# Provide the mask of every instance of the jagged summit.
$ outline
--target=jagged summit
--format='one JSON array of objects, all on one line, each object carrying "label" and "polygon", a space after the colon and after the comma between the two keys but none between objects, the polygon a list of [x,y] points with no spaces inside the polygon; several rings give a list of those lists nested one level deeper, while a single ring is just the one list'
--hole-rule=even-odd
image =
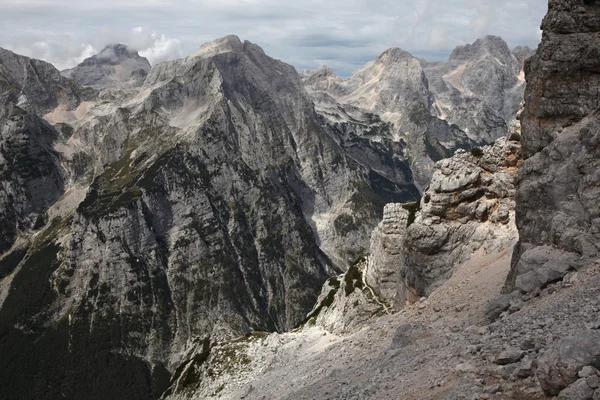
[{"label": "jagged summit", "polygon": [[393,63],[402,60],[411,60],[415,57],[410,53],[397,47],[393,47],[388,49],[383,52],[376,58],[376,62],[389,63]]},{"label": "jagged summit", "polygon": [[124,44],[108,44],[99,53],[87,58],[75,67],[61,72],[63,76],[71,78],[81,85],[101,88],[125,85],[134,86],[140,86],[151,68],[149,61],[144,57],[140,56],[137,51]]},{"label": "jagged summit", "polygon": [[337,76],[333,69],[328,66],[324,65],[314,69],[306,69],[301,72],[301,75],[305,76],[318,77],[326,77]]},{"label": "jagged summit", "polygon": [[264,50],[259,46],[247,40],[242,41],[237,35],[228,35],[204,44],[195,52],[188,57],[197,57],[208,58],[216,56],[220,54],[229,53],[242,53],[248,51],[255,52],[263,56],[265,55]]},{"label": "jagged summit", "polygon": [[107,64],[116,65],[130,58],[148,60],[140,56],[137,51],[124,44],[107,44],[101,52],[84,60],[80,65],[101,64]]},{"label": "jagged summit", "polygon": [[451,54],[450,61],[460,61],[471,60],[475,58],[491,54],[497,57],[500,56],[508,57],[512,54],[507,44],[501,37],[488,35],[482,38],[478,39],[472,44],[466,44],[462,46],[457,46]]},{"label": "jagged summit", "polygon": [[228,35],[206,43],[201,46],[197,51],[192,54],[192,56],[210,57],[218,54],[230,52],[239,52],[243,51],[244,44],[237,35]]},{"label": "jagged summit", "polygon": [[[380,126],[367,130],[372,138],[374,132],[384,133],[385,141],[390,139],[406,147],[412,163],[411,167],[416,181],[424,188],[429,182],[433,169],[433,161],[449,156],[456,147],[469,147],[469,140],[459,128],[451,125],[435,116],[432,107],[434,100],[429,89],[428,81],[420,61],[408,52],[398,48],[390,48],[346,79],[339,78],[326,70],[303,74],[304,83],[316,104],[317,110],[331,120],[342,124],[338,128],[348,133],[349,137],[363,128],[343,125],[345,119],[353,123],[359,119],[363,125],[375,122],[376,126],[382,121],[388,125],[382,130]],[[360,118],[360,113],[367,118]]]}]

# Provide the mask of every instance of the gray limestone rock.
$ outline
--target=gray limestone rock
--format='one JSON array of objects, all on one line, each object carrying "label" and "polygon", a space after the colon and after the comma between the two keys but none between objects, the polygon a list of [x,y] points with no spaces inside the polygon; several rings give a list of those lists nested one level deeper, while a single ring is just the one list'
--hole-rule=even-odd
[{"label": "gray limestone rock", "polygon": [[580,379],[565,389],[561,391],[557,398],[560,400],[592,400],[594,393],[594,389],[590,387],[587,383],[586,379]]},{"label": "gray limestone rock", "polygon": [[492,300],[486,304],[484,312],[487,319],[492,322],[499,318],[501,314],[509,309],[517,297],[519,292],[514,292],[516,293],[506,294]]},{"label": "gray limestone rock", "polygon": [[77,109],[83,102],[95,100],[97,94],[95,90],[88,88],[83,88],[73,81],[62,76],[58,70],[49,63],[19,55],[7,50],[0,48],[0,88],[2,92],[2,96],[27,111],[33,112],[41,116],[54,111],[68,111]]},{"label": "gray limestone rock", "polygon": [[322,291],[313,309],[307,316],[305,321],[307,326],[317,325],[330,332],[337,335],[347,335],[367,325],[376,316],[388,312],[388,306],[381,301],[367,284],[364,276],[367,262],[363,261],[353,266],[345,273],[339,276],[330,278],[323,287]]},{"label": "gray limestone rock", "polygon": [[516,49],[516,53],[510,51],[505,41],[498,37],[487,36],[469,44],[455,48],[447,63],[437,63],[421,62],[428,79],[430,89],[435,99],[434,106],[437,115],[464,130],[475,143],[488,144],[500,137],[504,136],[511,121],[516,115],[523,97],[525,83],[522,71],[524,58],[531,55],[529,49]]},{"label": "gray limestone rock", "polygon": [[[46,212],[63,194],[66,184],[66,177],[60,165],[60,155],[52,149],[60,134],[45,121],[8,101],[0,111],[0,221],[0,255],[12,246],[18,235],[38,230],[46,224],[47,220]],[[0,271],[0,278],[6,276],[9,271]],[[0,96],[0,101],[7,101]]]},{"label": "gray limestone rock", "polygon": [[[344,141],[349,141],[352,146],[362,145],[359,138],[376,140],[383,143],[390,149],[395,147],[403,150],[396,158],[405,162],[410,158],[414,180],[423,188],[430,182],[434,162],[449,156],[458,148],[469,148],[473,144],[459,128],[432,115],[433,98],[429,90],[427,78],[418,60],[410,54],[396,47],[387,50],[347,79],[338,78],[329,68],[303,72],[303,81],[315,101],[317,110],[324,117],[324,122],[337,130]],[[360,128],[360,125],[367,125],[368,129]],[[368,117],[356,118],[357,114]]]},{"label": "gray limestone rock", "polygon": [[[555,395],[578,380],[578,373],[586,366],[592,366],[596,367],[600,366],[600,334],[595,331],[584,331],[565,338],[557,342],[542,355],[538,360],[538,366],[536,374],[542,388],[548,394]],[[587,381],[582,378],[583,383]]]},{"label": "gray limestone rock", "polygon": [[508,348],[500,353],[495,359],[495,363],[499,365],[504,365],[513,364],[518,362],[522,359],[525,354],[525,352],[519,349],[515,348]]},{"label": "gray limestone rock", "polygon": [[[111,358],[93,379],[79,379],[70,387],[79,398],[92,389],[106,398],[117,392],[128,398],[157,398],[188,349],[200,338],[221,341],[251,331],[288,331],[299,325],[314,306],[327,279],[351,266],[367,252],[370,233],[380,219],[385,203],[415,200],[419,194],[406,165],[400,162],[379,173],[378,166],[395,156],[374,143],[360,154],[339,143],[337,134],[324,126],[294,67],[268,57],[258,46],[230,35],[205,45],[187,58],[161,63],[150,71],[140,90],[129,89],[124,98],[105,88],[101,96],[107,96],[70,124],[57,124],[55,129],[38,119],[10,114],[2,132],[4,148],[14,150],[1,167],[21,156],[44,157],[33,177],[19,177],[19,168],[1,169],[15,188],[17,183],[46,191],[29,207],[21,194],[16,206],[24,208],[21,226],[51,205],[53,219],[26,243],[24,253],[15,254],[16,265],[10,282],[2,286],[3,302],[0,308],[0,336],[17,345],[3,351],[4,358],[28,369],[31,359],[54,365],[65,359],[65,369],[43,369],[44,376],[32,385],[20,380],[15,386],[41,397],[47,381],[61,382],[77,370],[88,376],[88,364]],[[320,317],[333,331],[349,329],[326,317],[351,310],[355,300],[365,300],[364,315],[354,314],[361,324],[382,306],[357,290]],[[134,394],[126,384],[131,376],[140,376],[143,383]],[[27,68],[37,62],[10,54],[9,60]],[[43,114],[56,104],[44,100],[32,110]],[[57,82],[81,89],[77,84],[57,74]],[[1,70],[17,73],[18,68],[2,63]],[[31,292],[41,293],[29,302],[22,299]],[[12,231],[2,250],[10,246],[16,233]],[[0,192],[0,201],[9,204],[13,199]],[[45,336],[47,342],[33,346],[34,339]],[[63,106],[70,111],[80,99]],[[78,340],[68,341],[72,331]],[[14,83],[2,81],[8,89]],[[353,278],[349,288],[359,283]]]}]

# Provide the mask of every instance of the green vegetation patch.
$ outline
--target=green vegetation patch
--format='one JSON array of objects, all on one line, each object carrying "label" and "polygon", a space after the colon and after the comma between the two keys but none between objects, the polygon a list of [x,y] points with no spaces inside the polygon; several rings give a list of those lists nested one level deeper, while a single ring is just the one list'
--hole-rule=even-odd
[{"label": "green vegetation patch", "polygon": [[355,223],[354,218],[350,215],[345,213],[340,215],[335,219],[334,224],[335,229],[337,233],[343,237],[350,233],[359,229],[359,228]]},{"label": "green vegetation patch", "polygon": [[364,286],[362,278],[362,273],[358,267],[358,264],[354,264],[356,265],[351,266],[348,270],[344,276],[345,287],[345,291],[346,297],[353,293],[355,289],[360,289],[360,290],[364,289]]},{"label": "green vegetation patch", "polygon": [[475,147],[471,149],[471,153],[474,157],[479,158],[483,157],[484,153],[483,149],[479,148],[480,147]]}]

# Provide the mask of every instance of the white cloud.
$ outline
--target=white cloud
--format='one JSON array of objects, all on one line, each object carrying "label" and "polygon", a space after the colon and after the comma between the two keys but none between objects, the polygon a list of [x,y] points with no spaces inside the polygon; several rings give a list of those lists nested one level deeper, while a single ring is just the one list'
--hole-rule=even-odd
[{"label": "white cloud", "polygon": [[[278,0],[151,0],[143,2],[131,0],[91,0],[87,1],[47,0],[3,0],[0,4],[0,46],[53,62],[62,69],[89,55],[89,49],[100,50],[107,43],[121,42],[137,49],[154,63],[194,52],[203,42],[229,34],[235,34],[262,46],[267,54],[290,63],[300,69],[326,63],[346,75],[389,47],[396,46],[426,58],[446,58],[454,46],[472,42],[482,35],[491,34],[502,36],[511,46],[522,45],[535,46],[539,41],[539,25],[547,9],[547,0],[327,0],[282,1]],[[30,29],[44,26],[44,31]]]},{"label": "white cloud", "polygon": [[442,27],[435,27],[431,30],[431,34],[429,43],[432,49],[437,50],[445,48],[448,44],[447,39],[447,35],[446,30]]},{"label": "white cloud", "polygon": [[[150,33],[151,43],[149,46],[139,46],[135,47],[135,38],[133,41],[134,48],[137,48],[140,54],[148,59],[152,65],[167,60],[178,58],[182,56],[181,41],[178,39],[167,38],[164,33],[162,34],[153,31]],[[133,36],[143,35],[147,35],[147,31],[140,27],[137,27],[132,29]]]}]

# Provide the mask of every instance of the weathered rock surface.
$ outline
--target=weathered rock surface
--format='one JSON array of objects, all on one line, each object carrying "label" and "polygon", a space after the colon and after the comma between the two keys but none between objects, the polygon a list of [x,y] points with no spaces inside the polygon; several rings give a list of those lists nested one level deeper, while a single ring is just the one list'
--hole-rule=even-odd
[{"label": "weathered rock surface", "polygon": [[40,116],[56,111],[61,112],[67,112],[85,108],[86,102],[94,100],[97,94],[92,88],[83,88],[73,81],[62,76],[58,70],[49,63],[19,55],[7,50],[0,48],[0,86],[3,91],[2,96],[27,111],[33,112]]},{"label": "weathered rock surface", "polygon": [[458,151],[454,157],[438,162],[432,181],[418,204],[388,204],[384,211],[384,219],[372,234],[370,263],[367,273],[367,281],[379,296],[401,308],[406,301],[413,302],[430,293],[448,279],[455,265],[465,261],[481,248],[489,252],[505,248],[513,243],[517,235],[514,223],[514,182],[517,166],[520,161],[520,146],[518,142],[500,139],[495,144],[472,152]]},{"label": "weathered rock surface", "polygon": [[[514,253],[513,268],[506,288],[511,292],[518,283],[523,291],[533,291],[564,274],[566,270],[576,268],[575,258],[582,256],[593,257],[599,253],[600,233],[600,207],[597,200],[600,193],[598,172],[600,168],[600,127],[597,111],[599,105],[597,93],[600,62],[597,55],[600,44],[596,34],[600,27],[600,7],[593,1],[576,2],[555,0],[549,3],[549,11],[542,25],[544,31],[543,40],[536,54],[526,62],[527,91],[525,109],[522,115],[523,153],[526,159],[517,176],[517,224],[520,235],[520,241]],[[559,266],[556,262],[537,266],[532,273],[528,254],[539,251],[551,252],[548,259],[567,260]]]},{"label": "weathered rock surface", "polygon": [[[317,398],[498,399],[590,399],[600,398],[598,370],[600,271],[597,255],[597,193],[597,98],[598,80],[597,33],[600,29],[600,5],[595,1],[551,0],[544,24],[544,42],[526,70],[534,83],[528,87],[527,103],[523,118],[523,148],[526,159],[518,175],[517,222],[521,235],[507,281],[508,259],[501,265],[477,258],[456,267],[450,279],[427,296],[394,277],[395,268],[423,264],[422,272],[437,257],[449,258],[448,254],[436,252],[453,240],[452,223],[485,225],[493,222],[489,219],[480,221],[484,208],[478,213],[481,195],[469,191],[481,177],[471,163],[492,174],[517,165],[491,169],[466,158],[477,154],[458,153],[464,159],[441,161],[428,191],[429,200],[421,199],[421,208],[387,205],[384,220],[373,234],[379,270],[368,268],[366,278],[382,297],[419,300],[396,314],[382,317],[346,338],[333,338],[318,333],[318,326],[284,335],[284,345],[274,358],[272,344],[264,342],[251,348],[254,356],[242,374],[221,371],[212,378],[200,381],[191,377],[191,390],[177,390],[168,394],[174,399],[201,397],[313,399]],[[326,74],[329,91],[343,90],[339,80]],[[398,243],[410,242],[412,234],[418,246],[404,250]],[[520,63],[526,56],[526,48],[514,52]],[[410,228],[426,220],[430,220],[413,234]],[[498,298],[503,282],[510,293]],[[513,221],[515,211],[508,206],[508,221]],[[415,281],[424,282],[429,277],[422,273]],[[446,271],[449,261],[434,271]],[[500,193],[503,184],[489,192]],[[500,227],[505,218],[494,218]],[[428,264],[417,262],[430,256]],[[418,257],[407,260],[415,250]],[[402,291],[410,296],[397,298]]]},{"label": "weathered rock surface", "polygon": [[75,67],[61,72],[63,76],[67,77],[84,86],[90,86],[98,88],[102,88],[125,85],[130,86],[141,86],[151,68],[149,61],[144,57],[139,56],[138,52],[122,44],[112,44],[107,46],[99,53],[87,58]]},{"label": "weathered rock surface", "polygon": [[342,275],[330,278],[324,286],[315,306],[307,316],[306,321],[307,326],[318,325],[328,332],[338,335],[345,335],[350,334],[364,327],[376,317],[390,312],[389,306],[382,302],[366,282],[365,272],[369,261],[365,260],[353,266]]},{"label": "weathered rock surface", "polygon": [[[0,108],[0,222],[0,255],[12,246],[19,234],[42,228],[46,223],[45,211],[59,199],[65,190],[65,176],[60,165],[59,154],[53,150],[54,144],[58,139],[59,133],[45,121],[35,115],[20,108],[8,99],[0,97],[0,101],[5,105]],[[0,271],[0,279],[11,271]]]},{"label": "weathered rock surface", "polygon": [[524,86],[522,70],[524,60],[533,53],[527,48],[514,49],[514,55],[502,39],[490,36],[477,41],[472,45],[457,48],[447,63],[432,63],[418,59],[398,48],[389,49],[347,79],[340,78],[329,68],[323,67],[316,70],[303,72],[303,80],[325,122],[339,132],[340,140],[360,150],[367,140],[376,141],[389,149],[400,147],[406,150],[396,158],[409,160],[416,181],[423,189],[430,182],[434,162],[450,156],[456,149],[488,144],[505,135],[522,102]]},{"label": "weathered rock surface", "polygon": [[[94,90],[83,88],[74,82],[61,76],[58,71],[50,64],[15,54],[7,50],[0,49],[0,219],[2,223],[0,227],[0,255],[10,248],[20,234],[26,235],[43,227],[47,222],[46,211],[62,196],[68,185],[69,176],[62,163],[61,155],[54,149],[57,143],[65,139],[69,132],[69,128],[53,127],[41,117],[75,112],[86,108],[87,100],[93,100],[97,94]],[[0,275],[4,278],[12,268],[7,267]]]}]

